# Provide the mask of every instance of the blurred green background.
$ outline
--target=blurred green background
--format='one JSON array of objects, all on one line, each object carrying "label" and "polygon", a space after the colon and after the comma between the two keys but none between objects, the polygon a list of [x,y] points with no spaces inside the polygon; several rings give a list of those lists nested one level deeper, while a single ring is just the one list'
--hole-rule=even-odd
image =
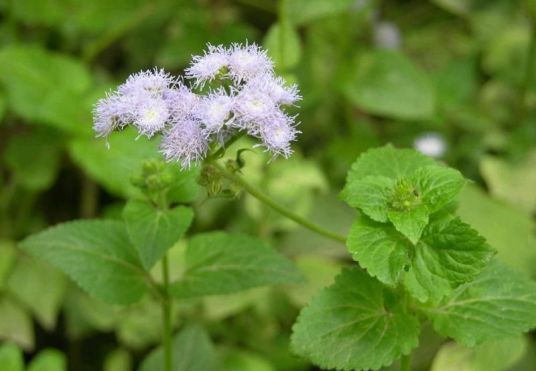
[{"label": "blurred green background", "polygon": [[[47,226],[72,219],[97,217],[118,218],[125,199],[136,194],[131,180],[146,159],[158,157],[157,143],[135,138],[130,130],[110,137],[110,149],[92,133],[92,109],[94,102],[132,73],[157,66],[179,75],[194,54],[201,54],[207,43],[257,42],[267,48],[280,74],[299,85],[304,99],[294,113],[299,113],[301,135],[292,158],[271,163],[260,153],[246,153],[245,175],[284,205],[341,233],[346,232],[354,213],[336,199],[350,164],[366,149],[390,142],[399,147],[415,147],[461,170],[472,181],[462,193],[459,215],[478,229],[499,252],[498,258],[536,278],[536,24],[536,0],[141,0],[0,0],[0,340],[0,371],[22,370],[18,365],[25,363],[29,371],[91,370],[124,371],[137,369],[144,356],[159,342],[160,308],[149,298],[134,306],[119,309],[88,297],[57,270],[16,250],[16,241]],[[303,230],[247,197],[237,200],[211,199],[195,184],[195,169],[187,176],[180,176],[182,201],[192,203],[197,213],[193,232],[222,228],[260,235],[294,260],[310,281],[302,286],[256,289],[237,295],[210,298],[176,305],[179,324],[200,323],[208,335],[197,342],[221,360],[223,371],[316,370],[308,362],[293,355],[289,348],[290,328],[299,310],[316,290],[328,284],[349,258],[344,248]],[[426,328],[413,364],[417,370],[451,371],[536,370],[536,338],[534,334],[469,349],[440,338]],[[171,249],[175,275],[180,273],[182,244]]]}]

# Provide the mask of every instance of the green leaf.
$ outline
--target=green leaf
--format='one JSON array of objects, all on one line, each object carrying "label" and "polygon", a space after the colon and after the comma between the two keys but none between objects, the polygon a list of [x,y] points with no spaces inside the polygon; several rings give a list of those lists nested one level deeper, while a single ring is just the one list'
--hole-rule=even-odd
[{"label": "green leaf", "polygon": [[6,280],[9,274],[16,259],[17,253],[15,246],[15,242],[13,241],[0,239],[0,289],[3,289]]},{"label": "green leaf", "polygon": [[370,113],[403,120],[413,120],[428,119],[433,116],[435,109],[435,92],[428,76],[414,65],[405,55],[399,52],[382,50],[364,54],[352,67],[352,75],[345,84],[344,89],[346,95],[351,102]]},{"label": "green leaf", "polygon": [[500,371],[507,370],[520,360],[527,349],[527,341],[524,337],[518,336],[519,337],[510,338],[487,342],[474,348],[468,348],[460,344],[450,342],[442,346],[434,359],[432,366],[431,371]]},{"label": "green leaf", "polygon": [[32,319],[25,310],[6,297],[0,297],[0,338],[10,340],[18,344],[26,350],[32,350],[34,346],[34,332]]},{"label": "green leaf", "polygon": [[434,160],[414,150],[408,149],[398,149],[389,144],[379,148],[371,149],[361,155],[352,165],[347,177],[347,185],[351,184],[354,182],[359,181],[369,176],[381,176],[393,179],[395,180],[410,176],[419,168],[430,165],[437,165]]},{"label": "green leaf", "polygon": [[289,16],[293,23],[299,24],[303,24],[327,17],[339,15],[349,11],[356,12],[360,11],[362,8],[357,8],[355,0],[332,0],[328,1],[322,0],[294,0],[286,2]]},{"label": "green leaf", "polygon": [[105,371],[132,371],[132,357],[130,353],[126,349],[118,348],[109,353],[106,357],[104,362],[103,369]]},{"label": "green leaf", "polygon": [[31,122],[44,123],[74,133],[82,133],[89,134],[92,128],[88,124],[91,119],[91,111],[84,99],[91,85],[91,76],[86,67],[79,62],[64,55],[56,54],[34,46],[9,46],[0,50],[0,70],[4,73],[0,74],[0,82],[5,88],[10,107],[21,117]]},{"label": "green leaf", "polygon": [[1,345],[0,346],[0,369],[3,371],[24,371],[24,363],[22,351],[15,345],[10,343],[6,343]]},{"label": "green leaf", "polygon": [[395,286],[410,263],[410,255],[411,247],[406,239],[399,233],[392,228],[373,221],[366,217],[360,217],[353,225],[348,235],[347,244],[348,249],[352,256],[363,268],[367,269],[368,273],[388,285]]},{"label": "green leaf", "polygon": [[190,208],[178,206],[172,209],[164,210],[160,210],[153,207],[147,203],[140,201],[129,201],[124,209],[123,214],[131,241],[137,251],[144,268],[148,270],[180,239],[189,227],[193,218],[193,213]]},{"label": "green leaf", "polygon": [[138,301],[146,291],[146,283],[144,273],[135,250],[130,243],[124,223],[110,220],[106,221],[93,220],[91,221],[77,221],[61,224],[27,238],[19,244],[22,249],[36,256],[46,260],[63,271],[93,296],[110,303],[127,304]]},{"label": "green leaf", "polygon": [[58,144],[58,132],[40,131],[34,131],[11,137],[7,144],[4,154],[4,158],[7,165],[17,175],[17,180],[21,185],[30,190],[37,191],[46,190],[53,184],[59,170],[60,156],[61,149]]},{"label": "green leaf", "polygon": [[524,275],[509,268],[494,260],[475,280],[460,287],[438,307],[426,309],[427,314],[431,318],[435,330],[443,336],[448,336],[465,345],[472,346],[488,341],[510,336],[515,336],[534,328],[536,324],[536,283]]},{"label": "green leaf", "polygon": [[343,270],[336,279],[335,284],[323,290],[313,298],[309,305],[302,310],[293,328],[292,343],[293,349],[300,355],[306,357],[322,368],[347,370],[360,369],[377,369],[389,365],[403,354],[407,354],[418,344],[419,324],[417,319],[404,311],[401,305],[392,299],[381,284],[357,268]]},{"label": "green leaf", "polygon": [[53,330],[56,324],[57,319],[63,300],[66,287],[66,280],[63,274],[49,265],[32,257],[25,255],[20,255],[8,279],[7,286],[13,296],[17,298],[20,303],[30,310],[32,314],[43,327],[48,330]]},{"label": "green leaf", "polygon": [[411,177],[417,191],[429,214],[436,212],[441,209],[449,203],[453,201],[460,192],[465,184],[465,180],[462,174],[458,171],[454,169],[436,165],[434,166],[427,166],[416,170]]},{"label": "green leaf", "polygon": [[428,216],[429,214],[425,206],[421,205],[416,207],[405,210],[389,210],[388,215],[389,220],[393,223],[394,227],[414,244],[418,242],[429,220]]},{"label": "green leaf", "polygon": [[[221,367],[214,348],[209,337],[203,329],[196,325],[190,325],[178,333],[173,340],[172,351],[173,371],[218,371]],[[163,360],[163,352],[161,346],[148,355],[141,365],[139,371],[160,371],[164,369]]]},{"label": "green leaf", "polygon": [[380,222],[387,222],[388,218],[389,205],[393,192],[394,181],[384,176],[369,176],[359,181],[349,182],[341,195],[344,200],[352,207],[359,208],[368,216],[374,220]]},{"label": "green leaf", "polygon": [[301,281],[302,276],[290,261],[257,239],[241,234],[229,234],[222,232],[213,232],[197,235],[192,238],[186,252],[186,270],[182,279],[172,284],[171,293],[178,298],[187,298],[208,295],[227,294],[259,286],[287,283],[295,283]]},{"label": "green leaf", "polygon": [[499,259],[514,268],[524,271],[532,277],[536,279],[536,236],[534,235],[535,225],[531,217],[521,210],[497,200],[491,198],[474,185],[469,185],[461,192],[458,214],[461,218],[469,223],[485,237],[490,245],[497,249]]},{"label": "green leaf", "polygon": [[269,55],[274,62],[277,69],[281,71],[287,71],[295,67],[298,63],[300,59],[302,51],[301,42],[298,34],[295,28],[290,23],[285,21],[285,22],[276,23],[269,29],[263,42],[264,46],[267,50]]},{"label": "green leaf", "polygon": [[457,218],[447,217],[432,221],[425,229],[422,238],[415,246],[391,226],[375,222],[366,217],[362,216],[352,227],[347,240],[348,249],[354,259],[373,276],[388,285],[396,286],[401,278],[412,295],[421,301],[437,301],[461,284],[469,281],[479,274],[493,254],[492,250],[476,232]]},{"label": "green leaf", "polygon": [[31,362],[28,367],[28,371],[66,371],[67,369],[65,356],[60,352],[54,349],[45,349],[38,354]]},{"label": "green leaf", "polygon": [[477,232],[457,218],[444,217],[430,223],[424,232],[422,238],[416,246],[413,252],[411,267],[404,278],[404,283],[412,295],[423,302],[430,300],[435,302],[447,295],[455,288],[461,284],[470,281],[480,273],[494,254],[493,250]]},{"label": "green leaf", "polygon": [[225,353],[224,366],[223,371],[276,371],[273,365],[266,359],[254,353],[249,352],[240,350],[241,351],[233,351]]},{"label": "green leaf", "polygon": [[[148,160],[160,158],[158,147],[158,141],[139,136],[135,130],[130,128],[123,131],[112,133],[108,139],[108,147],[106,140],[93,138],[77,139],[70,143],[69,152],[74,161],[92,177],[105,187],[111,193],[127,198],[141,197],[141,191],[132,184],[132,178],[141,172],[143,163]],[[197,169],[193,168],[186,171],[181,171],[178,165],[170,164],[168,166],[174,176],[169,201],[186,202],[194,200],[197,195],[197,187],[196,183]]]}]

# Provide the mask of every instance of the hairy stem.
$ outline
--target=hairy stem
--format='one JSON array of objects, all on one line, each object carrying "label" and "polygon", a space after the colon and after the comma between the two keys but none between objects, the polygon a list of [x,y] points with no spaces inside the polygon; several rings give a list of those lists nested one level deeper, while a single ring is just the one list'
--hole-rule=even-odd
[{"label": "hairy stem", "polygon": [[306,228],[327,238],[344,243],[346,242],[346,237],[325,229],[294,213],[279,204],[254,186],[249,183],[240,176],[228,170],[219,164],[215,162],[213,164],[221,173],[224,177],[238,185],[255,198],[284,216],[292,220]]},{"label": "hairy stem", "polygon": [[163,292],[164,296],[162,301],[163,331],[164,364],[164,371],[172,371],[172,360],[171,337],[171,310],[172,304],[171,299],[169,295],[169,271],[167,254],[162,257],[162,268],[163,288]]}]

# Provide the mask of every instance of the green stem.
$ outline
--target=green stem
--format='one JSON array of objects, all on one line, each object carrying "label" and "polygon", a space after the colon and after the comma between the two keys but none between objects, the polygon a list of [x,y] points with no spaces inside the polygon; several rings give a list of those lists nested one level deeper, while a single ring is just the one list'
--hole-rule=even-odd
[{"label": "green stem", "polygon": [[400,362],[400,371],[411,371],[412,369],[411,365],[412,361],[411,352],[410,354],[402,356]]},{"label": "green stem", "polygon": [[171,312],[172,306],[171,299],[169,293],[169,273],[168,260],[167,255],[164,255],[162,259],[162,269],[163,287],[163,291],[164,297],[162,301],[163,329],[163,337],[164,359],[164,371],[172,371],[172,360],[171,337]]},{"label": "green stem", "polygon": [[247,192],[261,202],[270,207],[279,213],[308,229],[335,241],[345,243],[346,241],[346,237],[325,229],[296,214],[280,205],[248,182],[238,175],[228,170],[219,164],[215,162],[213,164],[221,173],[224,177],[242,187]]}]

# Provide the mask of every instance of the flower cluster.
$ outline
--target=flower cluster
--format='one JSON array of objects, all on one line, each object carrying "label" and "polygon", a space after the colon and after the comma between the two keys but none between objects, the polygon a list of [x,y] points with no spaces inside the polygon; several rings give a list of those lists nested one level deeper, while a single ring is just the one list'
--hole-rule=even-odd
[{"label": "flower cluster", "polygon": [[184,169],[201,160],[207,155],[212,143],[224,144],[227,139],[242,131],[260,140],[260,145],[275,156],[280,155],[287,157],[292,153],[290,145],[299,132],[296,128],[295,117],[290,116],[283,110],[284,106],[292,105],[301,98],[296,85],[287,85],[283,79],[274,74],[273,64],[266,52],[254,44],[246,45],[235,44],[228,48],[210,45],[204,55],[194,56],[191,65],[186,69],[185,78],[191,82],[189,87],[182,78],[175,78],[162,70],[145,71],[130,76],[126,82],[98,102],[94,110],[94,128],[98,136],[107,136],[113,131],[132,124],[140,134],[150,138],[157,133],[162,133],[161,150],[166,160],[179,162]]}]

